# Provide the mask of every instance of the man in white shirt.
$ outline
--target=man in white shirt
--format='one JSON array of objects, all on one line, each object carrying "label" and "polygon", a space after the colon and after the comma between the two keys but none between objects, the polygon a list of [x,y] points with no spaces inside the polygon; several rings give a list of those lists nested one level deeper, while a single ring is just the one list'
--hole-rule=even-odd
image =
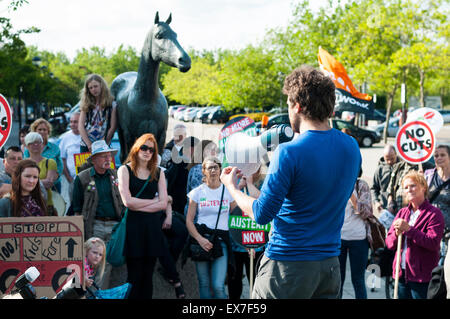
[{"label": "man in white shirt", "polygon": [[66,203],[70,203],[70,199],[72,195],[73,187],[73,182],[76,176],[75,164],[74,159],[74,155],[80,152],[80,148],[81,137],[78,128],[78,124],[80,115],[79,111],[71,115],[70,122],[70,126],[71,130],[65,133],[61,136],[61,140],[59,145],[61,156],[63,163],[63,172],[64,176],[68,183],[68,187],[63,192],[62,190],[62,195],[66,202]]}]

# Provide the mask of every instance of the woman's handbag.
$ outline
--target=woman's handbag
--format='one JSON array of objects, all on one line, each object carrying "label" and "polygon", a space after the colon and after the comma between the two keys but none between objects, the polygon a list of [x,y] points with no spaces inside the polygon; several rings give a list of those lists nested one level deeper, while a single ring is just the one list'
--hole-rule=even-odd
[{"label": "woman's handbag", "polygon": [[212,261],[219,257],[223,256],[222,247],[220,243],[220,240],[216,232],[222,206],[222,202],[224,193],[224,187],[223,185],[219,209],[215,227],[214,230],[210,229],[206,225],[202,224],[194,224],[197,230],[203,237],[207,239],[213,244],[213,248],[208,251],[204,250],[200,245],[195,239],[191,237],[189,246],[191,259],[194,261]]},{"label": "woman's handbag", "polygon": [[[111,237],[107,244],[106,255],[106,259],[108,263],[115,267],[121,266],[125,263],[126,259],[124,255],[124,251],[126,239],[126,223],[128,211],[128,208],[125,208],[121,221],[117,224],[113,228]],[[135,198],[139,197],[147,185],[150,179],[150,175],[144,185],[137,194]]]},{"label": "woman's handbag", "polygon": [[368,238],[370,246],[373,252],[380,248],[384,248],[386,246],[385,241],[386,235],[386,231],[384,227],[378,220],[375,216],[371,216],[365,220],[367,221],[370,230]]}]

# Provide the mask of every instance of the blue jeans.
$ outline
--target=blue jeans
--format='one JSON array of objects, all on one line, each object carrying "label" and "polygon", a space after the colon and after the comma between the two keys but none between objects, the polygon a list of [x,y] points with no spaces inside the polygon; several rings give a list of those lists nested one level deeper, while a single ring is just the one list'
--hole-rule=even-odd
[{"label": "blue jeans", "polygon": [[[213,298],[218,299],[226,299],[227,295],[225,289],[225,281],[227,273],[228,255],[226,244],[223,242],[221,242],[223,256],[220,257],[211,262],[206,261],[204,262],[195,261],[196,267],[197,275],[199,283],[199,293],[201,299],[209,299]],[[211,294],[211,287],[213,292],[213,297]]]},{"label": "blue jeans", "polygon": [[369,244],[366,238],[362,240],[341,240],[341,253],[339,257],[340,266],[341,274],[341,296],[345,279],[347,255],[349,255],[350,262],[351,276],[351,280],[354,288],[355,294],[355,299],[367,299],[367,293],[365,283],[365,273],[367,265],[368,259]]},{"label": "blue jeans", "polygon": [[403,269],[402,274],[403,275],[399,278],[398,291],[398,299],[427,299],[428,286],[429,284],[428,282],[426,283],[413,282],[409,281],[405,283],[404,275],[404,271]]}]

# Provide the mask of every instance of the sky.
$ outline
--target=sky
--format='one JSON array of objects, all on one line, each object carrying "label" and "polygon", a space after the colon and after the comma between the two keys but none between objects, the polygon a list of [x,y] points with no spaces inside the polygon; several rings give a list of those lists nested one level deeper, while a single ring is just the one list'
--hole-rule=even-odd
[{"label": "sky", "polygon": [[[227,49],[241,49],[250,44],[260,43],[269,29],[280,27],[285,28],[292,16],[293,0],[160,0],[156,1],[142,0],[30,0],[16,11],[8,11],[9,0],[0,0],[0,16],[9,17],[15,29],[25,28],[33,26],[42,29],[40,33],[20,36],[27,45],[36,45],[39,50],[47,50],[53,52],[64,52],[71,60],[79,49],[97,46],[105,48],[108,53],[115,51],[120,44],[129,45],[140,52],[146,35],[154,22],[156,12],[159,11],[160,20],[165,21],[172,12],[171,28],[177,33],[180,44],[186,49],[204,50]],[[325,1],[314,1],[314,7]]]}]

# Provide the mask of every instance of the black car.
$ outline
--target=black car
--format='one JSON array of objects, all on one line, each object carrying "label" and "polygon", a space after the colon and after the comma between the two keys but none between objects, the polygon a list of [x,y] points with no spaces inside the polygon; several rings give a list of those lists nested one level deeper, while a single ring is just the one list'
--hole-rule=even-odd
[{"label": "black car", "polygon": [[209,114],[219,108],[221,107],[219,106],[209,106],[205,108],[197,113],[196,117],[196,121],[203,123],[207,122]]},{"label": "black car", "polygon": [[[289,117],[288,113],[282,113],[280,114],[276,114],[269,117],[266,129],[270,129],[271,127],[275,125],[286,124],[290,125]],[[257,122],[256,124],[256,128],[257,134],[260,134],[262,126],[262,124],[261,122]]]},{"label": "black car", "polygon": [[349,122],[334,118],[330,120],[330,125],[334,128],[340,130],[346,129],[349,130],[349,134],[355,138],[361,146],[366,147],[371,147],[374,143],[378,143],[381,141],[381,137],[378,132],[371,130],[364,129],[356,126]]},{"label": "black car", "polygon": [[229,118],[229,114],[221,107],[217,109],[210,113],[209,113],[207,121],[209,123],[215,124],[220,123],[225,123],[227,122]]}]

